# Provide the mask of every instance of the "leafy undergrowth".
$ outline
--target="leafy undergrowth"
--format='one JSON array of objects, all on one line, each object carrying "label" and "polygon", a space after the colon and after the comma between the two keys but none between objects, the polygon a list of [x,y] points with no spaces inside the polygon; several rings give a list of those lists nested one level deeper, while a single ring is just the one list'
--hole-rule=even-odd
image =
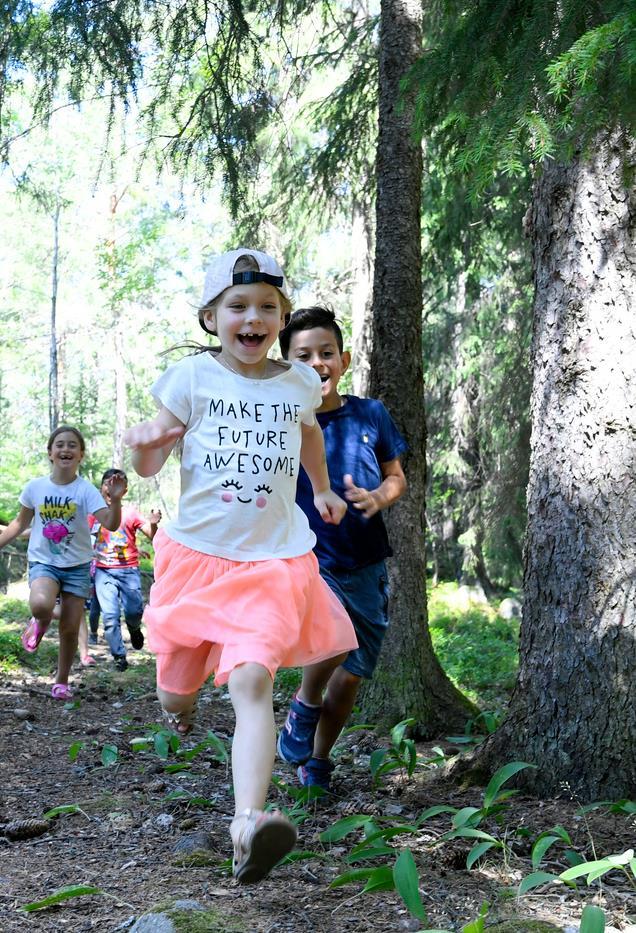
[{"label": "leafy undergrowth", "polygon": [[[228,758],[233,719],[226,691],[207,684],[202,692],[198,729],[182,741],[158,723],[152,658],[144,651],[131,654],[131,669],[114,673],[102,644],[96,649],[97,669],[73,671],[74,701],[56,704],[49,696],[56,637],[46,634],[36,667],[18,665],[0,679],[0,742],[11,753],[2,757],[0,820],[4,836],[0,838],[0,929],[5,933],[33,928],[44,933],[127,930],[139,916],[159,905],[195,898],[204,909],[195,924],[177,910],[181,929],[283,933],[358,931],[442,930],[481,933],[484,926],[515,919],[552,923],[561,929],[578,926],[586,906],[588,922],[605,920],[621,933],[634,932],[634,877],[628,854],[634,838],[634,805],[624,801],[583,811],[573,800],[539,801],[509,792],[510,783],[525,763],[512,763],[483,788],[459,789],[445,776],[445,764],[458,748],[445,738],[426,746],[410,740],[407,723],[399,724],[389,736],[379,736],[371,729],[349,729],[337,747],[334,795],[312,800],[297,786],[292,770],[277,766],[270,799],[299,824],[299,842],[294,858],[256,888],[239,887],[230,876],[228,828],[233,806]],[[176,850],[196,832],[207,832],[207,850],[185,857]],[[286,674],[277,684],[277,719],[282,721],[294,675]],[[17,639],[24,619],[0,628],[2,638]],[[594,860],[603,863],[594,867],[580,865]]]},{"label": "leafy undergrowth", "polygon": [[519,622],[515,619],[506,620],[497,615],[497,605],[486,603],[470,603],[456,583],[442,583],[429,588],[427,597],[429,624],[434,648],[445,671],[456,685],[483,710],[493,710],[498,716],[503,712],[516,678],[518,659]]}]

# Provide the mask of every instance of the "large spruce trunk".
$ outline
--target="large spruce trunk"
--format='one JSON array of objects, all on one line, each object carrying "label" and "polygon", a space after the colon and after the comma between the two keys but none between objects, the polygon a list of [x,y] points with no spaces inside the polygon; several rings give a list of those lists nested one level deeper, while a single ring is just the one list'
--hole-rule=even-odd
[{"label": "large spruce trunk", "polygon": [[382,399],[398,424],[410,447],[403,463],[409,486],[406,496],[384,515],[395,555],[390,562],[391,603],[390,608],[391,624],[376,673],[362,695],[363,718],[386,726],[408,717],[415,717],[419,736],[432,736],[447,728],[463,725],[472,708],[444,674],[434,654],[427,625],[425,578],[425,427],[422,352],[422,307],[420,210],[422,167],[421,147],[412,134],[412,102],[400,97],[400,81],[421,52],[421,29],[422,9],[420,0],[383,0],[381,5],[379,85],[379,133],[377,153],[376,242],[373,296],[373,331],[370,384],[370,396]]},{"label": "large spruce trunk", "polygon": [[636,355],[636,200],[633,184],[636,155],[634,141],[615,135],[598,139],[589,161],[580,157],[567,166],[548,161],[535,187],[531,224],[533,242],[535,289],[533,349],[532,448],[528,497],[528,528],[525,565],[525,595],[520,651],[520,672],[505,724],[483,748],[479,761],[489,769],[515,758],[537,764],[537,771],[525,772],[524,783],[537,793],[550,794],[569,788],[582,800],[626,797],[636,792]]}]

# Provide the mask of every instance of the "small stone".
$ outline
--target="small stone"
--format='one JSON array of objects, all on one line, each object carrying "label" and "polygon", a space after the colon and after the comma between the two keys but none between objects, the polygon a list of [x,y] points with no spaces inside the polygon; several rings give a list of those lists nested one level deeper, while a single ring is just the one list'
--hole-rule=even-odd
[{"label": "small stone", "polygon": [[29,709],[23,708],[17,708],[13,711],[16,719],[23,721],[32,720],[35,718],[33,714]]},{"label": "small stone", "polygon": [[177,865],[194,865],[198,866],[207,865],[214,861],[217,857],[214,845],[214,838],[209,832],[201,831],[182,836],[173,848],[173,862]]},{"label": "small stone", "polygon": [[192,829],[197,825],[197,820],[193,817],[189,817],[182,820],[178,825],[178,829],[183,831],[187,830]]},{"label": "small stone", "polygon": [[160,829],[164,831],[168,831],[171,829],[174,822],[174,817],[170,814],[162,813],[157,815],[154,820],[154,824]]}]

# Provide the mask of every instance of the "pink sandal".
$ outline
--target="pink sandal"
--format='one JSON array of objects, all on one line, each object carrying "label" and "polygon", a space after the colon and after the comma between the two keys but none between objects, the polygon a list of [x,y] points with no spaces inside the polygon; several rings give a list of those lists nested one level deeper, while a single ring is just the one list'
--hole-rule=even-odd
[{"label": "pink sandal", "polygon": [[84,667],[90,667],[96,665],[96,661],[94,657],[88,654],[80,658],[81,664]]},{"label": "pink sandal", "polygon": [[32,617],[27,627],[21,635],[22,644],[25,650],[30,653],[34,653],[37,649],[43,637],[47,630],[50,623],[44,624],[34,617]]},{"label": "pink sandal", "polygon": [[61,700],[71,700],[74,694],[67,684],[55,683],[51,690],[51,695],[54,699]]},{"label": "pink sandal", "polygon": [[246,884],[261,881],[277,863],[294,848],[297,837],[296,827],[278,810],[266,811],[249,808],[238,814],[233,821],[244,817],[245,821],[234,844],[233,873],[239,883]]}]

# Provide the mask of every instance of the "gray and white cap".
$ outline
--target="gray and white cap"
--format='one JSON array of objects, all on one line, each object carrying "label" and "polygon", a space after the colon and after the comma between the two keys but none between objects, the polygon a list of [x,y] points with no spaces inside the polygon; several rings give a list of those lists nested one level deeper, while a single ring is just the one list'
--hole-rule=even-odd
[{"label": "gray and white cap", "polygon": [[[201,303],[201,307],[205,307],[208,303],[217,297],[226,289],[234,285],[263,282],[275,286],[285,298],[290,299],[286,281],[282,270],[277,262],[269,255],[260,251],[244,248],[240,248],[212,258],[206,272]],[[234,267],[238,258],[247,254],[254,258],[258,265],[258,271],[250,270],[234,273]]]}]

